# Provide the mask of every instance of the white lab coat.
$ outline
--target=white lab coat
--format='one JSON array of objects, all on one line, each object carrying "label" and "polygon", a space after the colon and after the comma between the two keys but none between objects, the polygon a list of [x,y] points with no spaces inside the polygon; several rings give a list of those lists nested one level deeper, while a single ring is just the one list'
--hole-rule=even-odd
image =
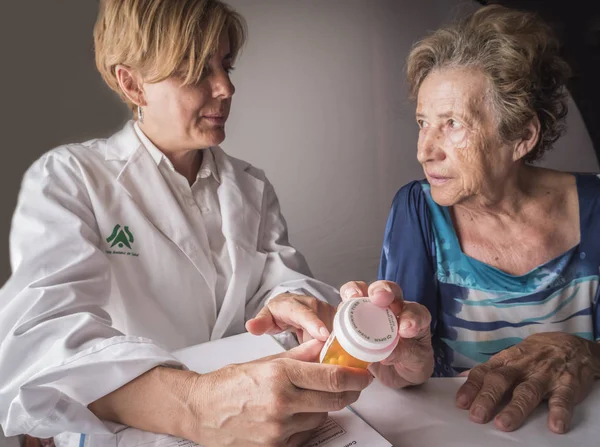
[{"label": "white lab coat", "polygon": [[286,226],[273,188],[261,171],[242,161],[227,155],[218,147],[211,148],[222,181],[217,192],[222,214],[222,228],[234,271],[221,310],[217,313],[214,294],[216,274],[207,237],[190,237],[203,231],[202,220],[191,222],[182,211],[151,156],[138,139],[131,122],[110,138],[56,148],[34,163],[24,177],[10,235],[12,275],[0,292],[0,422],[7,436],[24,433],[47,438],[63,432],[109,434],[113,425],[102,423],[85,407],[157,365],[179,365],[171,354],[173,350],[243,332],[245,321],[255,315],[268,298],[287,290],[308,294],[334,302],[340,297],[335,289],[313,279],[303,258],[288,242]]}]

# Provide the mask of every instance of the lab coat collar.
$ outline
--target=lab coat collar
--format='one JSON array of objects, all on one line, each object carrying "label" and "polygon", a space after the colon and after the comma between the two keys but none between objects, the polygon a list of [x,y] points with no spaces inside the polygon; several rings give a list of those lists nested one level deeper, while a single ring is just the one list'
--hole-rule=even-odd
[{"label": "lab coat collar", "polygon": [[218,183],[221,183],[218,167],[216,165],[215,158],[213,152],[214,148],[203,149],[203,154],[201,166],[197,176],[201,178],[206,178],[212,175]]},{"label": "lab coat collar", "polygon": [[[130,120],[122,130],[106,141],[105,160],[123,160],[124,164],[116,180],[123,186],[151,223],[182,250],[203,276],[214,296],[216,277],[216,273],[208,243],[199,248],[195,243],[194,225],[186,217],[165,181],[152,157],[140,141]],[[239,305],[239,294],[246,294],[247,281],[250,274],[247,267],[251,259],[259,248],[259,235],[263,205],[264,181],[251,172],[251,165],[243,161],[229,156],[219,147],[211,148],[216,168],[220,175],[220,184],[217,191],[222,217],[222,229],[232,264],[233,277],[212,334],[211,339],[215,339],[220,337],[236,314],[236,309]]]},{"label": "lab coat collar", "polygon": [[[133,124],[134,130],[138,138],[148,151],[157,165],[161,163],[166,163],[168,167],[171,171],[175,171],[175,168],[169,159],[145,134],[140,127],[138,122],[136,120]],[[214,156],[210,148],[199,149],[203,151],[201,165],[197,174],[197,178],[206,178],[212,175],[216,181],[220,183],[219,173],[214,161]]]},{"label": "lab coat collar", "polygon": [[[248,172],[251,167],[250,163],[228,156],[219,146],[210,148],[210,154],[203,158],[203,162],[200,170],[205,169],[210,170],[220,183],[226,182],[225,188],[219,188],[220,193],[219,198],[223,199],[230,198],[220,195],[231,189],[239,192],[239,197],[231,197],[239,206],[242,192],[245,200],[241,201],[248,205],[250,209],[259,215],[262,208],[262,197],[264,182]],[[131,165],[147,159],[144,153],[149,156],[156,167],[156,163],[150,152],[145,149],[134,128],[134,121],[129,121],[122,129],[107,140],[105,146],[105,161],[122,161],[126,162],[117,178],[121,178]],[[233,211],[227,202],[225,207]]]},{"label": "lab coat collar", "polygon": [[127,161],[133,154],[136,150],[143,146],[134,129],[134,121],[129,121],[123,128],[108,139],[105,144],[105,161]]}]

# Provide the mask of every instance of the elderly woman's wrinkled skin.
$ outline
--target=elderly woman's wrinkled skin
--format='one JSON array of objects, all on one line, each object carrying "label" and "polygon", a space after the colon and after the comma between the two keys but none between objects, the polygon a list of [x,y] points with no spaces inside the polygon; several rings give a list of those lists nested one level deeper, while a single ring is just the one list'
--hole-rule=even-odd
[{"label": "elderly woman's wrinkled skin", "polygon": [[[580,239],[579,206],[574,177],[570,174],[529,167],[521,159],[534,148],[539,137],[539,123],[535,117],[523,130],[522,137],[513,141],[502,141],[498,129],[499,120],[490,100],[492,93],[488,78],[477,68],[447,68],[430,73],[419,88],[416,118],[420,128],[417,157],[431,186],[432,198],[440,205],[449,207],[463,252],[471,257],[513,275],[522,275],[560,255],[578,244]],[[485,424],[495,416],[495,424],[500,430],[509,431],[517,429],[542,400],[547,398],[549,405],[548,427],[555,433],[568,432],[574,406],[586,396],[594,378],[600,377],[600,345],[570,334],[556,332],[531,335],[520,343],[494,356],[487,362],[472,369],[466,382],[457,393],[457,407],[470,410],[471,420]],[[510,402],[501,410],[501,401],[511,392]]]},{"label": "elderly woman's wrinkled skin", "polygon": [[431,73],[423,82],[419,91],[416,117],[420,128],[417,157],[423,167],[431,188],[433,198],[439,205],[450,206],[466,201],[483,201],[492,202],[500,198],[501,191],[494,190],[494,186],[500,184],[517,169],[513,162],[525,154],[518,151],[511,144],[503,143],[497,136],[497,124],[489,102],[490,88],[487,78],[480,72],[467,69],[448,69]]},{"label": "elderly woman's wrinkled skin", "polygon": [[579,243],[579,207],[574,177],[570,174],[530,167],[520,160],[536,146],[540,126],[534,119],[524,131],[522,138],[515,141],[503,142],[498,135],[498,120],[489,101],[491,94],[487,78],[478,69],[463,69],[436,70],[424,80],[418,95],[417,118],[420,128],[417,156],[430,183],[432,197],[439,205],[451,207],[455,227],[464,253],[513,275],[521,275],[567,251]]}]

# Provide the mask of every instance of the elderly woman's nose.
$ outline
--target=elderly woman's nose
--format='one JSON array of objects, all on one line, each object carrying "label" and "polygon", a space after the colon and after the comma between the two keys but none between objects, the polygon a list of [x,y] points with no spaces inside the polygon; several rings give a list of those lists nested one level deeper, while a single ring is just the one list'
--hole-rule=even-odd
[{"label": "elderly woman's nose", "polygon": [[418,145],[417,158],[420,163],[424,163],[430,161],[442,159],[444,158],[444,154],[440,147],[442,143],[442,136],[434,130],[429,130],[425,132],[423,130],[419,136]]}]

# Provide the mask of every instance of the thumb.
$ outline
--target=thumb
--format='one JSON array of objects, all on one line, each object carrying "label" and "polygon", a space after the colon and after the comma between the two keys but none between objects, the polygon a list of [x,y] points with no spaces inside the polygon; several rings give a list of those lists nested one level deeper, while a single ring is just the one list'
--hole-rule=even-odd
[{"label": "thumb", "polygon": [[265,306],[255,317],[247,321],[245,326],[248,331],[249,332],[254,335],[262,335],[266,333],[277,333],[282,331],[276,325],[273,316],[268,307]]}]

